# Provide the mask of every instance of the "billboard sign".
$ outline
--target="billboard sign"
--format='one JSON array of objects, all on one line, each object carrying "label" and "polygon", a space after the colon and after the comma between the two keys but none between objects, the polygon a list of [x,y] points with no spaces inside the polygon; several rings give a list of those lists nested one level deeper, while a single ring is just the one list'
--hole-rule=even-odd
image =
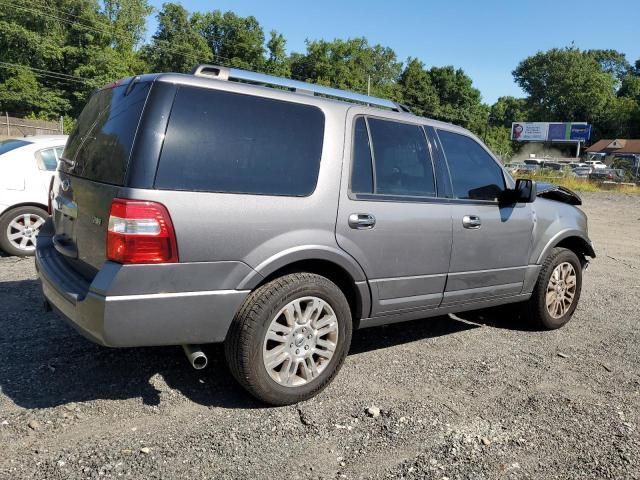
[{"label": "billboard sign", "polygon": [[545,122],[519,122],[512,124],[512,140],[519,141],[546,141],[548,132],[549,124]]},{"label": "billboard sign", "polygon": [[589,140],[591,135],[591,125],[584,122],[568,122],[564,123],[554,122],[514,122],[512,125],[511,139],[515,141],[551,142],[558,141],[568,141],[583,142]]}]

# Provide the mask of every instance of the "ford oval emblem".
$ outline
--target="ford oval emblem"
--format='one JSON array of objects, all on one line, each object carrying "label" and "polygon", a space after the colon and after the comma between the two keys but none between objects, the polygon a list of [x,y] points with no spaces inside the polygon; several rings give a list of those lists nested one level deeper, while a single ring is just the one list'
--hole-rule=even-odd
[{"label": "ford oval emblem", "polygon": [[64,192],[68,191],[71,185],[70,186],[70,182],[68,179],[64,179],[61,183],[61,187]]}]

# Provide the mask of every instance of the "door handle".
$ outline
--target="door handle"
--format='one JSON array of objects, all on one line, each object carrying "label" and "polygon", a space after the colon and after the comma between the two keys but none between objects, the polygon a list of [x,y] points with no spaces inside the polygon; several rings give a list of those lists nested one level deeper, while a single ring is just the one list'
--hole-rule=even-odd
[{"label": "door handle", "polygon": [[376,225],[376,220],[374,216],[370,214],[358,214],[354,213],[349,216],[348,222],[350,227],[354,229],[371,229]]},{"label": "door handle", "polygon": [[462,223],[464,228],[471,229],[479,229],[481,225],[481,218],[475,215],[467,215],[463,217]]}]

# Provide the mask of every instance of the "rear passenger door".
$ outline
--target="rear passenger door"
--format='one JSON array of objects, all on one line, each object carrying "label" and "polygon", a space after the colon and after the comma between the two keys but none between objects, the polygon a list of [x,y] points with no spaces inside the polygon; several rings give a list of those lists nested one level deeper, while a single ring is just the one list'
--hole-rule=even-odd
[{"label": "rear passenger door", "polygon": [[372,295],[372,317],[436,308],[441,302],[447,274],[451,249],[451,212],[443,191],[440,196],[429,143],[421,125],[399,120],[362,115],[352,108],[348,117],[341,194],[336,229],[337,243],[358,261],[368,277]]},{"label": "rear passenger door", "polygon": [[533,219],[531,204],[501,205],[497,200],[506,187],[504,174],[501,167],[482,145],[470,136],[443,129],[429,129],[435,132],[443,148],[451,178],[453,195],[452,203],[453,241],[449,273],[442,305],[461,304],[489,298],[515,295],[521,293],[532,241]]}]

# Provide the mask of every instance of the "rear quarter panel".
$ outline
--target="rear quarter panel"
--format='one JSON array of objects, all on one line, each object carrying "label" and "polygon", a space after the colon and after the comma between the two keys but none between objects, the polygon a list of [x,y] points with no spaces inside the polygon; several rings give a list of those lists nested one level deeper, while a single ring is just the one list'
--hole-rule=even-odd
[{"label": "rear quarter panel", "polygon": [[346,108],[340,104],[318,103],[325,116],[323,148],[317,185],[313,193],[306,197],[296,197],[227,193],[218,193],[124,188],[119,195],[129,198],[156,201],[165,205],[169,212],[176,232],[180,262],[191,262],[241,261],[260,272],[268,271],[271,263],[283,263],[282,252],[298,252],[302,249],[340,251],[335,240],[334,232],[337,213]]}]

